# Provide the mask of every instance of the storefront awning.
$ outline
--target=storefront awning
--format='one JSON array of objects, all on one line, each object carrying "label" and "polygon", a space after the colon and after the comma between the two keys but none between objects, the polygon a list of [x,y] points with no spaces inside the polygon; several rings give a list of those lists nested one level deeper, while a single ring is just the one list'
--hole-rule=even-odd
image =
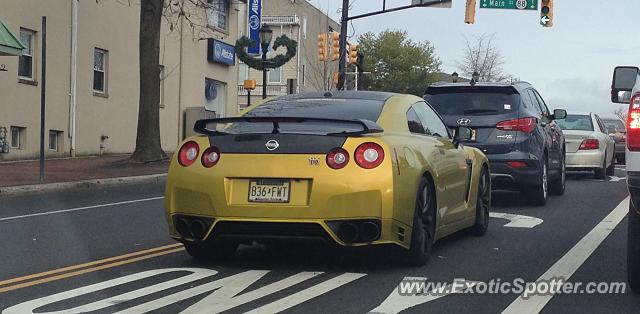
[{"label": "storefront awning", "polygon": [[0,18],[0,56],[17,56],[21,55],[22,50],[24,47],[18,39],[4,23]]}]

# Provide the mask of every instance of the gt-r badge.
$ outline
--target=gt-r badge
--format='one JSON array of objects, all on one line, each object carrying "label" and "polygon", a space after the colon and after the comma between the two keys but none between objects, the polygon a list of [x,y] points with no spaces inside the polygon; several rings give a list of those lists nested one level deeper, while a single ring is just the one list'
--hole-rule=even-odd
[{"label": "gt-r badge", "polygon": [[317,157],[309,157],[309,165],[312,166],[318,166],[319,164],[319,158]]},{"label": "gt-r badge", "polygon": [[457,124],[461,126],[466,126],[470,125],[471,122],[470,119],[465,118],[461,118],[457,120]]},{"label": "gt-r badge", "polygon": [[265,147],[270,151],[272,151],[278,148],[279,147],[279,143],[275,140],[270,140],[265,143]]}]

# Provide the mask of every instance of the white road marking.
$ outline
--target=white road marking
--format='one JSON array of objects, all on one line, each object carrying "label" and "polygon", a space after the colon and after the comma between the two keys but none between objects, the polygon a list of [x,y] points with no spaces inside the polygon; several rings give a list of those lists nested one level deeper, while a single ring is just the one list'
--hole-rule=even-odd
[{"label": "white road marking", "polygon": [[[538,280],[550,280],[553,278],[560,278],[569,279],[575,272],[599,246],[624,218],[628,214],[629,198],[628,196],[599,223],[560,259],[545,272]],[[554,295],[538,295],[530,296],[526,299],[521,295],[502,312],[503,314],[520,313],[539,313]]]},{"label": "white road marking", "polygon": [[319,296],[364,276],[367,274],[355,273],[345,273],[338,276],[288,296],[253,310],[246,313],[257,314],[267,314],[278,313],[285,310]]},{"label": "white road marking", "polygon": [[628,178],[626,177],[610,176],[609,175],[610,179],[609,182],[618,182],[622,180],[626,180]]},{"label": "white road marking", "polygon": [[54,211],[23,215],[15,216],[0,218],[0,221],[5,221],[33,217],[47,215],[64,213],[97,208],[114,206],[128,204],[143,202],[162,199],[165,197],[151,197],[153,198],[148,198],[133,200],[118,202],[103,204],[81,207]]},{"label": "white road marking", "polygon": [[515,214],[495,212],[490,212],[489,216],[493,218],[497,218],[509,220],[510,222],[503,226],[505,227],[520,228],[533,228],[543,223],[543,220],[539,218],[528,216]]},{"label": "white road marking", "polygon": [[[461,285],[454,285],[449,284],[440,291],[439,289],[434,289],[426,293],[422,293],[411,295],[404,295],[400,294],[400,285],[398,285],[388,297],[378,306],[368,313],[374,313],[395,314],[415,306],[429,302],[451,294],[455,294],[462,293],[464,288],[475,285],[477,282],[464,280]],[[417,282],[426,282],[427,278],[421,277],[405,277],[401,282],[406,282],[410,281]],[[447,293],[441,291],[446,291]]]}]

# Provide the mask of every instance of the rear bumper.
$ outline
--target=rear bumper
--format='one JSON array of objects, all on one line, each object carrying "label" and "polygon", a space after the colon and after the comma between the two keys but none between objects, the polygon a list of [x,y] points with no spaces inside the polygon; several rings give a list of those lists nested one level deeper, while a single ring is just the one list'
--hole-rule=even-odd
[{"label": "rear bumper", "polygon": [[575,170],[580,169],[585,169],[600,168],[603,164],[604,152],[599,150],[580,150],[574,153],[566,153],[566,168]]},{"label": "rear bumper", "polygon": [[634,209],[637,214],[640,215],[640,171],[627,171],[627,182],[631,200]]},{"label": "rear bumper", "polygon": [[[538,158],[534,155],[522,152],[511,152],[511,153],[495,155],[487,155],[491,168],[492,188],[498,190],[509,190],[516,191],[520,190],[524,187],[538,184],[541,170],[541,164]],[[509,161],[520,161],[526,163],[527,167],[523,168],[515,168],[506,163]]]}]

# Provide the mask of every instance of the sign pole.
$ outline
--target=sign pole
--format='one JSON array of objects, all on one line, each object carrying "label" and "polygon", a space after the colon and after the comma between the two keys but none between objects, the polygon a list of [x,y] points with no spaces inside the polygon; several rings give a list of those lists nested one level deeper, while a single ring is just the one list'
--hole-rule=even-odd
[{"label": "sign pole", "polygon": [[348,16],[349,4],[349,0],[343,0],[341,16],[341,27],[339,49],[340,53],[339,62],[339,74],[337,88],[339,91],[344,89],[345,76],[346,50],[347,38],[348,22],[349,18]]},{"label": "sign pole", "polygon": [[46,80],[46,34],[47,36],[46,27],[46,16],[42,16],[42,58],[41,81],[41,92],[40,125],[40,158],[39,162],[40,170],[40,182],[44,182],[45,176],[44,168],[45,136],[45,102]]}]

